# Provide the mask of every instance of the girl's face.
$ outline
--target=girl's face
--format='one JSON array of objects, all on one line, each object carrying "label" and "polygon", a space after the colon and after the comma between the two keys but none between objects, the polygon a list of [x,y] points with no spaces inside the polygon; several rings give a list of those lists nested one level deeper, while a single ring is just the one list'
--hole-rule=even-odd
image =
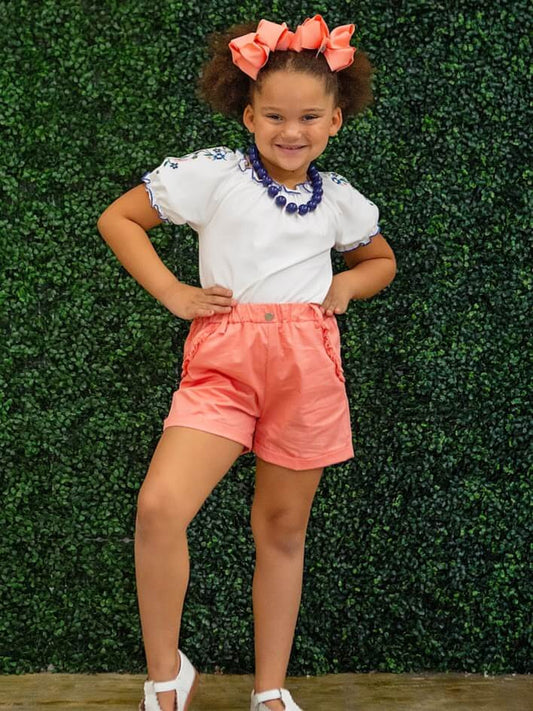
[{"label": "girl's face", "polygon": [[334,105],[334,96],[325,92],[325,83],[321,78],[305,73],[280,70],[266,76],[259,91],[254,91],[252,104],[247,105],[243,114],[243,122],[247,129],[255,135],[255,141],[265,168],[273,179],[291,188],[306,180],[309,164],[324,152],[330,136],[336,135],[342,124],[342,113],[340,108]]}]

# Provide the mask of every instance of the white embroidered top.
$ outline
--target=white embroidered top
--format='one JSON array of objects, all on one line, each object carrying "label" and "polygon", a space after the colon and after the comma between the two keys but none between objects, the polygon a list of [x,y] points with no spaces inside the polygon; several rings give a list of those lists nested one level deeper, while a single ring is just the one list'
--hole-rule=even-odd
[{"label": "white embroidered top", "polygon": [[[199,275],[202,289],[216,284],[233,290],[233,298],[242,303],[323,302],[332,281],[331,247],[342,253],[368,243],[379,231],[377,206],[366,198],[343,177],[334,172],[320,172],[323,182],[323,197],[316,210],[305,215],[291,214],[278,207],[270,196],[244,153],[222,146],[202,150],[180,157],[167,157],[158,167],[142,176],[152,204],[162,220],[176,224],[189,224],[199,235]],[[281,193],[298,206],[312,198],[312,184],[306,181],[291,189],[281,185]]]}]

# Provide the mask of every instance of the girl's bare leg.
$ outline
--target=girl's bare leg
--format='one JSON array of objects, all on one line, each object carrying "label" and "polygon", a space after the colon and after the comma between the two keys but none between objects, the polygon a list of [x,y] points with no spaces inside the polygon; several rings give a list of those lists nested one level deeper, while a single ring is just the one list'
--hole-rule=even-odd
[{"label": "girl's bare leg", "polygon": [[[303,566],[306,531],[312,503],[323,469],[296,471],[269,463],[257,457],[256,487],[251,516],[251,524],[256,546],[256,563],[252,589],[255,639],[255,693],[284,686],[301,598]],[[284,705],[280,699],[264,703],[269,709],[283,711]]]},{"label": "girl's bare leg", "polygon": [[[175,678],[179,670],[178,643],[183,605],[189,579],[189,560],[186,529],[210,493],[227,472],[243,449],[243,445],[230,439],[187,427],[173,426],[164,430],[152,458],[148,472],[139,492],[135,534],[135,560],[138,601],[147,664],[148,678],[155,681],[167,681]],[[158,698],[162,711],[174,711],[176,692],[158,692]]]}]

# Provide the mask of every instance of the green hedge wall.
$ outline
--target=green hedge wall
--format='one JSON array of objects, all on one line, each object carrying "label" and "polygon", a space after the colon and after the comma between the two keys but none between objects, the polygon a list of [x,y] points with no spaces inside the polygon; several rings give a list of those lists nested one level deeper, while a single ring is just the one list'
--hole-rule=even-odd
[{"label": "green hedge wall", "polygon": [[[318,12],[330,25],[356,23],[355,43],[367,51],[377,67],[374,108],[345,125],[318,165],[344,174],[380,207],[382,231],[398,256],[395,282],[373,299],[355,302],[339,320],[354,433],[355,459],[327,468],[315,500],[308,531],[303,599],[288,673],[441,670],[529,673],[532,666],[531,485],[530,346],[531,114],[526,82],[531,60],[531,15],[525,0],[493,3],[373,0],[292,3],[287,0],[185,1],[6,0],[0,5],[2,125],[1,297],[2,344],[1,361],[0,670],[6,674],[50,669],[70,672],[145,671],[135,587],[133,545],[136,500],[175,388],[189,322],[175,318],[128,274],[99,235],[95,223],[104,209],[165,157],[215,145],[245,146],[245,129],[209,112],[194,95],[195,78],[205,54],[205,33],[241,20],[265,17],[295,25]],[[180,643],[202,671],[253,672],[251,587],[254,555],[249,519],[254,483],[254,458],[243,455],[206,502],[189,529],[191,574]],[[165,224],[149,233],[162,258],[181,280],[198,285],[196,235],[189,229]],[[331,253],[335,271],[345,268],[338,253]]]}]

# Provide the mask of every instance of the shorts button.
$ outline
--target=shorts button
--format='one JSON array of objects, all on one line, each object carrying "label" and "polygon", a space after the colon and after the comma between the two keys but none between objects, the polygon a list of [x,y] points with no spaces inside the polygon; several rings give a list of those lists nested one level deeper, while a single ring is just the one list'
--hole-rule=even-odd
[{"label": "shorts button", "polygon": [[265,320],[269,321],[273,319],[274,317],[273,313],[267,312],[265,314]]}]

